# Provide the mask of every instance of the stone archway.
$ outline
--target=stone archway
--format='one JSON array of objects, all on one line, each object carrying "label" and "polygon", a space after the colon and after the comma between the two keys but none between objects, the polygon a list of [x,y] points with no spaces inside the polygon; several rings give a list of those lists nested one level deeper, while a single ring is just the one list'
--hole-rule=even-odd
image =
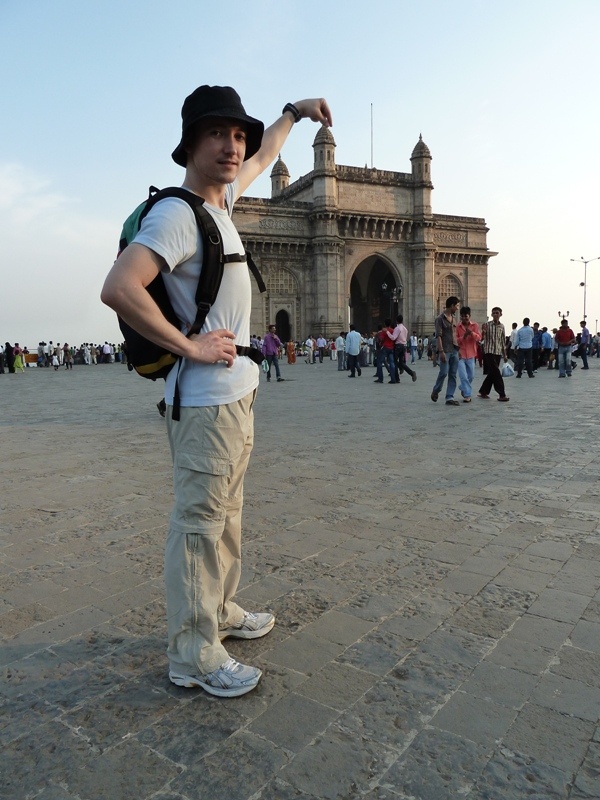
[{"label": "stone archway", "polygon": [[279,338],[284,344],[292,339],[290,319],[288,312],[281,308],[277,313],[275,319],[276,331]]},{"label": "stone archway", "polygon": [[403,293],[402,288],[388,262],[377,256],[371,256],[360,264],[353,273],[350,284],[350,320],[362,334],[367,334],[377,329],[377,325],[383,323],[386,318],[394,319],[399,314],[403,314]]}]

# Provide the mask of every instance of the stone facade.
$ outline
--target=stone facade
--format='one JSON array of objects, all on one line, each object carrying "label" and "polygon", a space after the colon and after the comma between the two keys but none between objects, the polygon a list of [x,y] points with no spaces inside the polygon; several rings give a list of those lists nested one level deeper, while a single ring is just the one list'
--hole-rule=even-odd
[{"label": "stone facade", "polygon": [[402,312],[407,328],[430,336],[435,317],[443,307],[447,296],[455,294],[472,309],[473,318],[481,322],[487,318],[487,279],[488,259],[496,254],[487,249],[485,219],[432,214],[431,152],[420,136],[411,156],[411,173],[335,165],[335,142],[330,130],[321,127],[314,140],[314,170],[294,182],[280,157],[271,172],[272,194],[270,199],[242,197],[236,205],[233,218],[245,245],[252,254],[267,284],[267,294],[260,295],[254,285],[251,331],[260,335],[274,322],[282,339],[304,340],[309,334],[334,337],[352,321],[363,334],[372,331],[386,318]]}]

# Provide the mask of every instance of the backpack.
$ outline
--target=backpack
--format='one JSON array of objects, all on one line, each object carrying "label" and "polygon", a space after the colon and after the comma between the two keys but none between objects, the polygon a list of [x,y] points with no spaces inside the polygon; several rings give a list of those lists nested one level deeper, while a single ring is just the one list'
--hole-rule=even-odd
[{"label": "backpack", "polygon": [[[215,221],[203,205],[204,199],[183,188],[173,187],[160,190],[151,185],[148,198],[136,208],[124,223],[120,238],[118,256],[122,253],[138,232],[144,218],[156,203],[168,197],[176,197],[188,203],[194,214],[203,243],[203,262],[195,297],[197,312],[194,322],[187,333],[188,337],[193,334],[199,333],[216,298],[221,284],[225,263],[247,261],[248,266],[255,278],[261,293],[266,292],[266,286],[250,254],[224,254],[221,236]],[[134,370],[142,377],[153,380],[166,377],[174,365],[179,361],[178,372],[181,366],[181,357],[152,342],[129,326],[121,317],[117,318],[124,338],[129,370]],[[180,322],[173,308],[161,272],[146,288],[167,320],[176,328],[180,329]],[[262,356],[253,348],[236,345],[237,354],[249,356],[256,363],[261,364]],[[177,379],[175,389],[173,419],[179,419],[179,388]]]}]

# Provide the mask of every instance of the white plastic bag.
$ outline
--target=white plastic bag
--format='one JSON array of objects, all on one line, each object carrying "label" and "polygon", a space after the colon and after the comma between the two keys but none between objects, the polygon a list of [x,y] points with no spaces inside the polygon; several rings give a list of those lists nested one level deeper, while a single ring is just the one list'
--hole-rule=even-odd
[{"label": "white plastic bag", "polygon": [[502,368],[501,373],[503,378],[506,378],[514,376],[514,370],[510,363],[506,362]]}]

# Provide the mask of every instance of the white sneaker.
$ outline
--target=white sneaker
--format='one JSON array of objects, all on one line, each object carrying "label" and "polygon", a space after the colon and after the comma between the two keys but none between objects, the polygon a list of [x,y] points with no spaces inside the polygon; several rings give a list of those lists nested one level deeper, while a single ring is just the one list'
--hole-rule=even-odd
[{"label": "white sneaker", "polygon": [[275,623],[275,616],[269,613],[253,613],[244,611],[244,616],[242,621],[236,625],[223,629],[219,631],[219,639],[222,640],[228,637],[247,639],[253,639],[262,637],[271,631]]},{"label": "white sneaker", "polygon": [[242,664],[229,657],[219,668],[205,675],[182,675],[169,671],[169,680],[176,685],[188,688],[201,687],[210,694],[221,697],[236,697],[249,692],[256,687],[262,675],[262,670]]}]

